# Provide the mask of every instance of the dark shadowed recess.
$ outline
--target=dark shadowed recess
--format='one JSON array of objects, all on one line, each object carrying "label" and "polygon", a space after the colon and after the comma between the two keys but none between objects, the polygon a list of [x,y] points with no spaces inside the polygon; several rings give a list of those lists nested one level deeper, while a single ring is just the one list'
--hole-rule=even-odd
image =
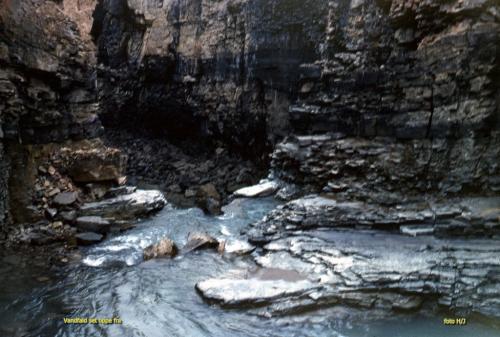
[{"label": "dark shadowed recess", "polygon": [[[325,31],[325,15],[328,5],[319,1],[312,1],[314,8],[303,14],[304,4],[300,1],[253,1],[240,5],[228,6],[227,12],[223,13],[234,25],[226,29],[234,29],[237,39],[219,38],[216,53],[208,56],[187,56],[179,52],[179,44],[186,43],[182,38],[182,25],[197,24],[200,32],[211,29],[206,19],[202,20],[201,1],[178,1],[160,6],[170,6],[163,19],[172,24],[165,29],[172,30],[173,40],[160,55],[141,55],[141,49],[146,40],[145,35],[152,24],[141,14],[134,12],[124,1],[100,0],[95,10],[92,34],[98,49],[98,78],[102,123],[108,127],[138,130],[160,137],[166,137],[173,142],[189,141],[191,146],[214,147],[221,142],[244,157],[267,163],[273,145],[288,133],[287,113],[283,113],[282,120],[276,121],[276,96],[289,103],[297,99],[301,81],[300,65],[319,59],[317,42]],[[227,83],[234,86],[227,90],[241,90],[241,94],[232,101],[219,87]],[[283,104],[280,109],[287,112],[289,104]],[[193,21],[186,22],[186,15]],[[147,6],[155,5],[150,1]]]}]

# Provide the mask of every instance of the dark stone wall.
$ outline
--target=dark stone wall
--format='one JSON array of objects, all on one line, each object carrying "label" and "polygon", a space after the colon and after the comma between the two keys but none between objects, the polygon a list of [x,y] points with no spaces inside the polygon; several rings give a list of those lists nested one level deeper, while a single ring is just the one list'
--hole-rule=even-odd
[{"label": "dark stone wall", "polygon": [[154,1],[124,1],[102,0],[96,9],[93,33],[98,45],[98,59],[103,64],[100,79],[104,121],[114,125],[125,120],[132,121],[134,126],[141,124],[166,133],[171,137],[203,137],[222,140],[244,152],[250,152],[257,157],[267,150],[270,140],[285,133],[288,128],[288,104],[298,96],[295,84],[299,78],[300,64],[320,58],[321,52],[320,42],[324,40],[328,9],[325,1],[315,0],[299,1],[295,0],[213,1],[202,0]]},{"label": "dark stone wall", "polygon": [[489,135],[492,129],[498,129],[498,106],[500,63],[499,4],[493,1],[416,1],[351,1],[350,6],[341,9],[336,1],[330,1],[331,11],[327,36],[328,56],[310,67],[318,67],[316,80],[305,84],[301,99],[292,108],[292,123],[297,131],[305,133],[328,131],[339,131],[351,135],[367,137],[390,136],[400,139],[453,138],[469,137],[472,133],[483,136]]},{"label": "dark stone wall", "polygon": [[368,198],[373,194],[398,201],[402,195],[420,195],[437,192],[445,194],[497,194],[500,190],[500,106],[500,7],[497,1],[366,1],[330,2],[331,9],[328,26],[328,56],[304,68],[315,71],[315,77],[302,84],[301,96],[290,108],[291,125],[297,134],[338,133],[333,137],[316,141],[291,139],[279,146],[273,157],[273,165],[278,175],[287,180],[310,184],[319,190],[332,191],[347,197]]},{"label": "dark stone wall", "polygon": [[5,154],[3,145],[0,141],[0,228],[3,226],[7,219],[8,199],[8,186],[9,168],[7,158]]},{"label": "dark stone wall", "polygon": [[[266,163],[273,146],[287,135],[329,134],[328,142],[292,139],[278,147],[272,165],[283,179],[315,185],[320,190],[335,181],[382,191],[466,193],[496,193],[500,190],[499,157],[500,10],[498,0],[432,0],[414,1],[392,0],[172,0],[102,0],[22,1],[2,0],[0,10],[0,123],[1,155],[0,185],[7,180],[9,152],[20,144],[40,144],[96,137],[100,130],[99,114],[107,125],[144,129],[176,139],[206,142],[223,141],[241,153]],[[0,215],[6,208],[6,192],[3,188],[0,197]],[[359,195],[367,189],[355,188]]]},{"label": "dark stone wall", "polygon": [[[380,143],[387,144],[386,150],[404,161],[404,165],[379,163],[384,169],[372,170],[364,153],[359,159],[365,159],[366,167],[345,171],[348,184],[377,180],[370,188],[384,190],[406,186],[405,190],[414,192],[441,191],[447,193],[486,192],[495,193],[499,190],[498,155],[499,141],[500,11],[498,1],[484,0],[434,0],[414,1],[392,0],[336,0],[332,1],[256,0],[225,1],[181,0],[168,2],[143,0],[127,1],[101,0],[96,11],[93,33],[98,45],[98,59],[102,64],[99,78],[105,119],[111,125],[132,122],[132,127],[143,126],[180,138],[205,136],[209,139],[221,139],[239,149],[265,161],[266,154],[281,137],[291,134],[339,133],[345,138],[374,140],[368,146],[378,148]],[[297,163],[297,154],[284,151],[274,156],[273,167],[289,180],[302,181],[301,175],[323,187],[333,176],[319,177],[314,172],[330,171],[328,162],[345,162],[336,158],[333,144],[324,151],[332,151],[313,164]],[[305,171],[298,175],[298,167]]]},{"label": "dark stone wall", "polygon": [[[33,186],[28,181],[9,179],[12,161],[24,148],[33,144],[61,143],[70,140],[93,138],[101,132],[95,88],[95,52],[89,35],[85,36],[85,28],[89,23],[90,16],[84,14],[95,7],[93,0],[77,1],[70,0],[58,1],[48,1],[42,0],[22,1],[0,0],[0,227],[4,224],[6,211],[19,206],[9,195],[28,195]],[[17,166],[16,172],[11,172],[10,177],[22,177],[27,166],[21,161]]]}]

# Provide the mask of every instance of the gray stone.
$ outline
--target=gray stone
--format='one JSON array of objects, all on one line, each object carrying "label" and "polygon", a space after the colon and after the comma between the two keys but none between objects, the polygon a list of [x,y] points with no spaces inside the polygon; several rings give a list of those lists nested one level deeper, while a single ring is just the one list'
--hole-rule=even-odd
[{"label": "gray stone", "polygon": [[79,216],[99,216],[107,218],[113,218],[119,220],[125,220],[134,219],[141,216],[145,216],[155,211],[162,209],[167,203],[163,195],[160,191],[152,190],[137,190],[130,194],[126,194],[96,202],[83,204],[78,212]]},{"label": "gray stone", "polygon": [[101,217],[97,216],[84,216],[76,218],[76,227],[84,232],[94,232],[103,234],[109,232],[111,227],[111,223],[107,220]]},{"label": "gray stone", "polygon": [[248,254],[255,250],[255,246],[254,246],[250,244],[246,241],[232,239],[228,239],[228,240],[221,242],[222,246],[219,246],[221,254],[222,253],[238,255],[243,255]]},{"label": "gray stone", "polygon": [[63,192],[58,194],[57,194],[53,200],[53,201],[56,205],[63,206],[67,206],[72,204],[76,202],[78,195],[76,192]]},{"label": "gray stone", "polygon": [[239,189],[233,193],[235,197],[247,197],[251,198],[256,197],[263,197],[268,196],[273,194],[277,191],[279,187],[277,183],[272,181],[267,181],[256,185]]},{"label": "gray stone", "polygon": [[79,245],[90,245],[95,244],[103,240],[103,235],[101,234],[90,232],[86,232],[84,233],[80,233],[75,235],[76,240]]},{"label": "gray stone", "polygon": [[205,299],[218,302],[226,306],[240,306],[250,304],[262,305],[278,298],[289,297],[303,293],[311,290],[318,286],[313,284],[307,280],[291,281],[275,279],[270,280],[250,279],[239,279],[221,278],[219,279],[210,279],[196,283],[196,288],[202,295]]}]

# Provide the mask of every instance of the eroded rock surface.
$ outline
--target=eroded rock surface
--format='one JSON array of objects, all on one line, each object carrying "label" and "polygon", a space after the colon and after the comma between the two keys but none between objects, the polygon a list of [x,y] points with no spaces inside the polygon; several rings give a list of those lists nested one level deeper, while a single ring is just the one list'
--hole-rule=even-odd
[{"label": "eroded rock surface", "polygon": [[219,246],[219,242],[217,239],[206,233],[200,232],[193,232],[188,235],[186,243],[183,248],[183,252],[189,252],[202,249],[217,249]]},{"label": "eroded rock surface", "polygon": [[346,305],[371,309],[377,308],[386,310],[386,314],[395,311],[418,310],[423,303],[428,307],[442,306],[465,313],[475,312],[488,316],[498,317],[500,293],[498,274],[500,267],[500,241],[484,239],[474,240],[448,240],[425,237],[414,238],[397,234],[388,235],[380,232],[353,230],[320,229],[322,230],[296,231],[289,237],[275,240],[265,245],[261,254],[254,261],[264,269],[280,268],[303,277],[291,280],[268,280],[250,277],[242,271],[240,276],[229,276],[202,281],[196,285],[199,292],[206,298],[224,305],[250,305],[257,313],[265,315],[279,315],[318,309],[324,306]]},{"label": "eroded rock surface", "polygon": [[406,140],[402,141],[392,138],[382,138],[364,139],[348,137],[342,134],[330,134],[292,137],[277,145],[272,157],[272,166],[276,176],[288,182],[302,185],[313,191],[321,191],[333,194],[338,198],[369,200],[385,204],[393,204],[405,199],[409,200],[422,198],[424,194],[462,195],[466,194],[487,195],[496,195],[499,189],[498,183],[499,133],[493,130],[489,135],[479,139],[468,137],[453,140],[436,137],[432,139]]},{"label": "eroded rock surface", "polygon": [[310,230],[317,228],[344,228],[375,229],[400,232],[415,235],[411,230],[425,230],[429,234],[446,237],[461,236],[491,237],[500,235],[499,198],[476,198],[456,200],[452,203],[448,202],[424,202],[394,205],[389,207],[358,201],[337,201],[331,198],[314,195],[310,195],[290,202],[272,211],[261,221],[251,225],[248,231],[250,240],[256,242],[266,242],[288,235],[293,235],[294,231]]},{"label": "eroded rock surface", "polygon": [[[472,198],[442,202],[432,201],[386,206],[359,201],[355,202],[340,201],[316,195],[311,195],[286,203],[267,214],[263,219],[244,231],[250,241],[262,247],[252,255],[259,270],[237,270],[197,284],[197,289],[205,299],[227,306],[246,306],[257,313],[267,316],[288,314],[334,306],[353,306],[368,309],[379,309],[389,316],[391,312],[416,311],[423,307],[428,311],[444,307],[464,314],[477,313],[490,317],[499,317],[500,289],[498,282],[500,266],[499,198]],[[275,277],[277,283],[269,282],[269,277]]]},{"label": "eroded rock surface", "polygon": [[135,192],[128,194],[120,195],[116,197],[96,202],[88,203],[82,205],[78,212],[82,216],[98,216],[116,219],[119,220],[128,220],[133,219],[150,214],[151,212],[159,210],[166,205],[166,200],[160,191],[152,190],[136,190]]},{"label": "eroded rock surface", "polygon": [[148,260],[160,257],[174,257],[177,253],[177,248],[175,244],[172,240],[168,238],[164,238],[158,242],[145,248],[143,254],[143,259]]},{"label": "eroded rock surface", "polygon": [[[24,222],[36,220],[32,217],[26,203],[33,192],[35,165],[36,158],[39,154],[33,144],[58,143],[96,137],[101,134],[102,128],[99,120],[94,68],[96,64],[95,49],[88,32],[81,28],[92,22],[89,10],[93,10],[94,0],[79,1],[80,11],[72,11],[70,7],[75,7],[75,1],[47,1],[43,0],[25,1],[1,0],[0,5],[0,180],[0,227],[6,222]],[[76,15],[83,20],[76,20]]]}]

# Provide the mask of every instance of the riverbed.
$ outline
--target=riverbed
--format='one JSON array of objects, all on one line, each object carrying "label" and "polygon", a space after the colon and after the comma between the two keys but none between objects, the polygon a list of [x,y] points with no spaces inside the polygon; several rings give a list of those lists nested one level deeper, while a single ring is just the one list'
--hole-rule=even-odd
[{"label": "riverbed", "polygon": [[[384,316],[366,309],[337,306],[310,311],[289,316],[263,317],[252,313],[244,308],[225,309],[205,302],[195,290],[195,284],[202,280],[239,270],[257,268],[250,256],[222,255],[213,250],[182,253],[172,259],[157,259],[146,262],[142,261],[142,249],[168,235],[182,248],[189,232],[204,231],[219,239],[238,240],[242,229],[261,218],[279,204],[272,198],[256,199],[237,199],[225,208],[222,217],[206,216],[199,208],[181,209],[168,206],[152,218],[140,221],[134,229],[110,237],[100,244],[81,250],[81,259],[63,266],[49,267],[37,258],[5,251],[1,255],[0,290],[0,335],[8,337],[29,336],[53,337],[94,336],[154,337],[177,336],[302,336],[383,337],[387,336],[410,337],[492,337],[500,335],[500,328],[496,323],[477,316],[467,317],[467,325],[443,325],[444,317],[454,317],[452,312],[408,314]],[[96,323],[66,324],[63,318],[111,319],[112,324]]]}]

